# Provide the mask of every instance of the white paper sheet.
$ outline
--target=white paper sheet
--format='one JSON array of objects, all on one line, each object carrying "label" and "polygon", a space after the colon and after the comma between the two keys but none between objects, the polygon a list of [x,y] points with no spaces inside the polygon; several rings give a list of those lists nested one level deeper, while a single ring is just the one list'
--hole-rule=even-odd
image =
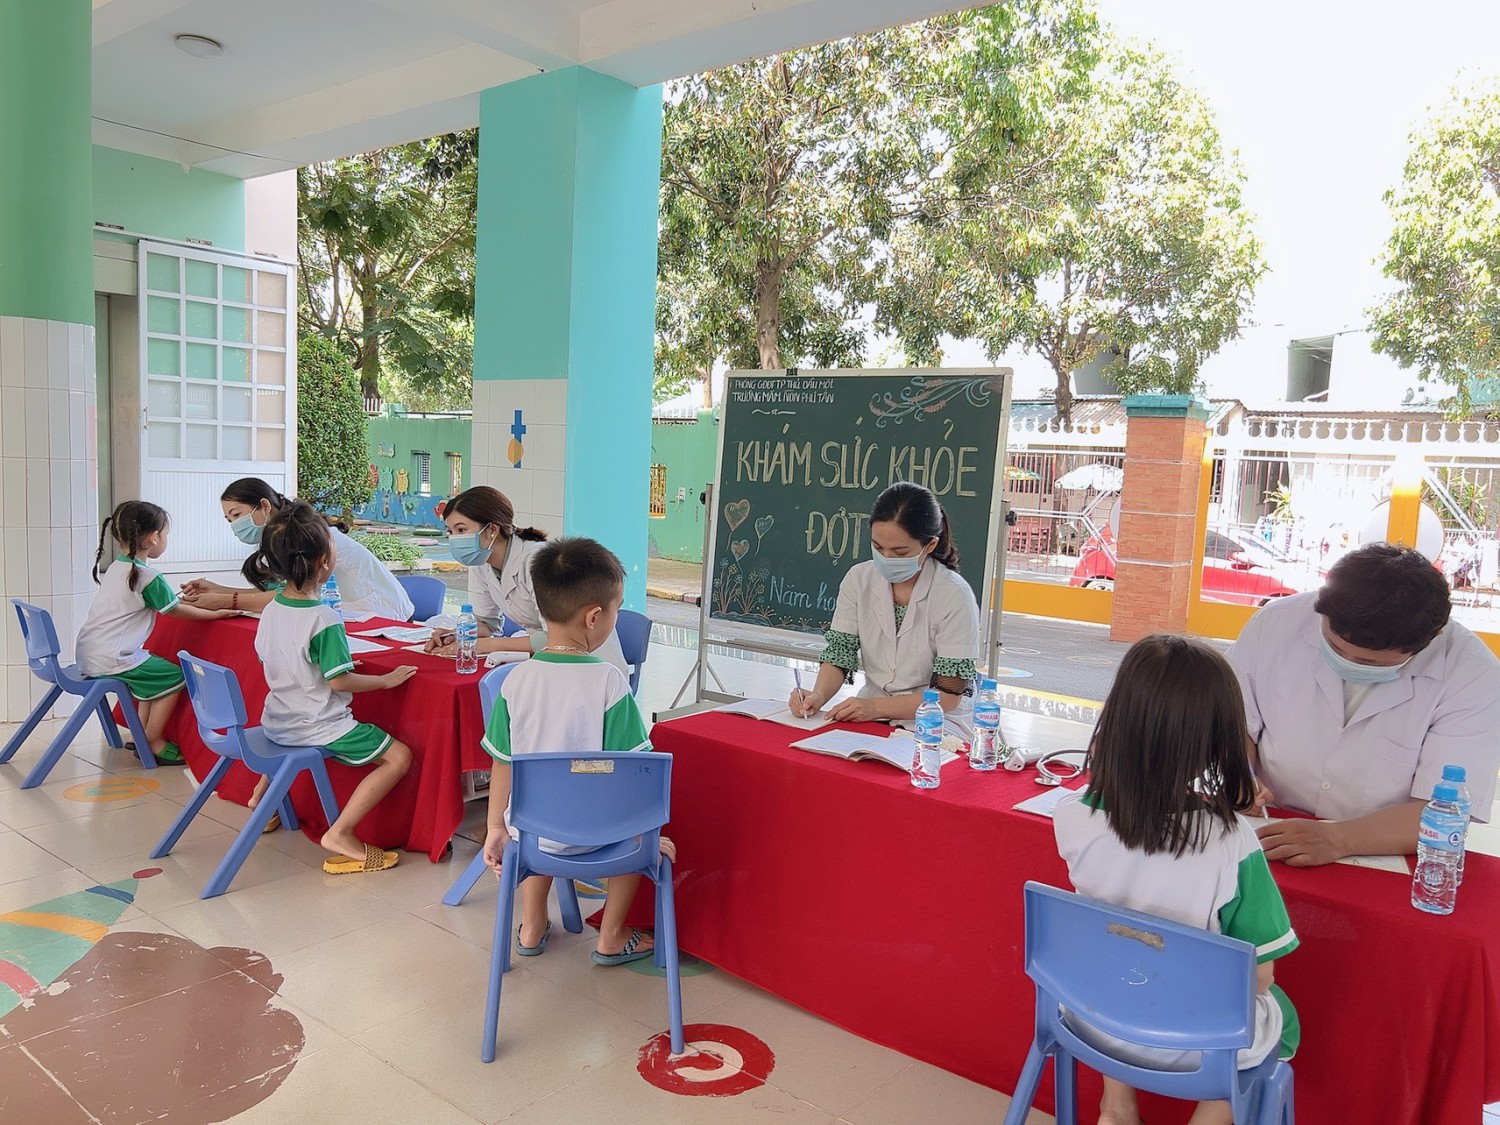
[{"label": "white paper sheet", "polygon": [[1020,802],[1012,807],[1016,810],[1035,814],[1049,819],[1053,817],[1057,804],[1066,797],[1075,794],[1079,790],[1059,787],[1048,787],[1036,795]]},{"label": "white paper sheet", "polygon": [[389,647],[357,636],[348,636],[349,651],[354,655],[386,652],[391,651]]}]

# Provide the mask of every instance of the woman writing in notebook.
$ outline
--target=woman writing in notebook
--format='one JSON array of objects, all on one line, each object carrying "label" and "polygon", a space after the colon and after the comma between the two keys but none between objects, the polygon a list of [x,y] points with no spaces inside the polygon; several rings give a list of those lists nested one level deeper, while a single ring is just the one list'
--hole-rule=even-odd
[{"label": "woman writing in notebook", "polygon": [[857,694],[835,705],[828,714],[836,721],[910,721],[926,688],[936,688],[949,721],[964,739],[972,734],[972,697],[980,639],[979,613],[973,590],[958,571],[959,558],[944,510],[931,491],[914,483],[898,482],[879,494],[870,516],[871,558],[852,567],[843,578],[816,681],[809,690],[795,689],[788,703],[794,715],[816,714],[862,665],[865,682]]}]

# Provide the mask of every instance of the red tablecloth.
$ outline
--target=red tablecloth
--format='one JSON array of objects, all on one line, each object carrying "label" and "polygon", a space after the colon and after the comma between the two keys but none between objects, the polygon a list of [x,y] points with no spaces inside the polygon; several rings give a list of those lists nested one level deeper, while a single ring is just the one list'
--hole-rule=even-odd
[{"label": "red tablecloth", "polygon": [[[1048,820],[1012,810],[1014,803],[1042,792],[1026,774],[979,774],[957,762],[945,767],[939,790],[915,791],[904,774],[875,763],[852,764],[788,748],[800,734],[773,723],[707,713],[656,725],[653,746],[675,755],[670,835],[678,846],[677,905],[681,947],[860,1035],[1005,1092],[1014,1089],[1031,1038],[1034,992],[1024,972],[1022,885],[1029,879],[1069,886]],[[1297,1115],[1307,1125],[1342,1122],[1418,1125],[1477,1124],[1483,1102],[1500,1100],[1500,861],[1471,855],[1456,913],[1439,919],[1411,908],[1409,880],[1393,873],[1339,865],[1301,870],[1272,865],[1303,945],[1276,965],[1277,978],[1302,1015],[1303,1042],[1295,1061]],[[1186,1121],[1186,1104],[1143,1100],[1150,1122]],[[1084,1071],[1084,1119],[1092,1123],[1097,1107],[1097,1078]],[[1051,1110],[1050,1068],[1037,1106]]]},{"label": "red tablecloth", "polygon": [[[399,688],[354,694],[352,708],[357,719],[379,726],[412,748],[414,762],[408,774],[361,823],[356,834],[365,843],[426,853],[435,862],[441,858],[463,816],[463,770],[489,769],[490,760],[479,744],[484,729],[476,675],[459,676],[452,661],[394,647],[385,652],[356,654],[362,672],[379,674],[406,663],[418,666],[419,673]],[[160,616],[146,648],[174,660],[181,649],[234,670],[238,677],[252,725],[258,722],[268,688],[253,645],[257,621],[247,617],[204,622]],[[168,724],[165,737],[179,745],[196,777],[206,777],[216,757],[200,740],[191,708],[184,697]],[[311,781],[304,775],[292,787],[293,802],[304,832],[315,841],[328,827]],[[218,788],[219,795],[244,805],[258,776],[236,762]],[[341,804],[346,801],[365,771],[329,761],[329,776]],[[377,619],[348,626],[354,632],[398,623]]]}]

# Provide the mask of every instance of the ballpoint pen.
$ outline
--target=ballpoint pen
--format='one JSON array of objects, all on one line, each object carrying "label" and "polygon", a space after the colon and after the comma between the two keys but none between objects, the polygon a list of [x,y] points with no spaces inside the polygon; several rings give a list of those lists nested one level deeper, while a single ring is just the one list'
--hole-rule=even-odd
[{"label": "ballpoint pen", "polygon": [[794,677],[794,682],[797,690],[802,699],[802,706],[805,712],[805,695],[800,674],[800,669],[794,665],[792,669]]}]

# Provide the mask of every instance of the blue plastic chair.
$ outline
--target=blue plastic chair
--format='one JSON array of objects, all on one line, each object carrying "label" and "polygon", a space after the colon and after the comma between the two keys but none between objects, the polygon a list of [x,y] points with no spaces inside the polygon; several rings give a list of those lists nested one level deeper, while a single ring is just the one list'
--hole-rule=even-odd
[{"label": "blue plastic chair", "polygon": [[189,802],[150,853],[151,858],[166,857],[225,776],[233,761],[243,761],[247,767],[271,779],[267,790],[205,886],[201,899],[224,894],[271,818],[279,809],[284,829],[297,830],[298,823],[288,790],[300,772],[310,772],[328,822],[337,820],[339,809],[324,762],[331,752],[321,747],[288,747],[274,742],[258,727],[247,727],[247,712],[235,672],[182,651],[178,655],[203,742],[220,757]]},{"label": "blue plastic chair", "polygon": [[157,764],[139,719],[136,700],[125,682],[115,677],[84,678],[74,665],[62,665],[56,628],[49,612],[19,599],[11,599],[19,619],[29,667],[36,677],[49,685],[48,691],[0,752],[0,764],[8,763],[63,693],[80,697],[79,705],[22,782],[22,790],[40,785],[87,721],[97,716],[110,747],[121,750],[124,746],[107,701],[107,695],[116,695],[142,765],[154,769]]},{"label": "blue plastic chair", "polygon": [[638,692],[642,669],[648,654],[651,631],[651,621],[647,616],[638,612],[623,609],[619,611],[615,632],[619,639],[624,659],[630,667],[629,680],[632,693]]},{"label": "blue plastic chair", "polygon": [[[1230,1101],[1235,1122],[1245,1125],[1293,1125],[1293,1073],[1274,1051],[1257,1067],[1240,1071],[1235,1053],[1252,1045],[1255,1033],[1256,964],[1254,947],[1247,943],[1029,881],[1025,886],[1026,970],[1036,985],[1035,1035],[1004,1125],[1024,1125],[1048,1056],[1054,1059],[1057,1125],[1073,1125],[1077,1120],[1076,1062],[1138,1088],[1177,1099]],[[1094,1048],[1074,1033],[1059,1007],[1083,1016],[1089,1025],[1109,1035],[1142,1047],[1202,1052],[1197,1070],[1169,1071],[1127,1064]]]},{"label": "blue plastic chair", "polygon": [[[508,841],[504,850],[481,1053],[483,1062],[494,1061],[503,976],[510,969],[515,893],[522,879],[536,874],[566,881],[643,874],[656,885],[655,966],[666,971],[672,1053],[681,1054],[684,1049],[678,952],[671,861],[660,853],[660,829],[669,821],[672,755],[654,752],[553,752],[524,754],[513,759],[510,822],[521,838]],[[552,855],[539,848],[541,837],[598,849],[581,855]]]},{"label": "blue plastic chair", "polygon": [[423,621],[442,612],[447,586],[441,579],[430,575],[399,575],[396,579],[413,604],[413,621]]},{"label": "blue plastic chair", "polygon": [[501,619],[500,637],[512,637],[523,631],[524,627],[521,623],[507,616],[502,614]]},{"label": "blue plastic chair", "polygon": [[[482,849],[472,859],[441,900],[444,905],[459,906],[488,868]],[[583,929],[582,917],[575,886],[571,880],[554,883],[566,931],[579,934]],[[483,717],[487,727],[504,678],[518,665],[512,663],[497,666],[480,680],[479,687]]]}]

